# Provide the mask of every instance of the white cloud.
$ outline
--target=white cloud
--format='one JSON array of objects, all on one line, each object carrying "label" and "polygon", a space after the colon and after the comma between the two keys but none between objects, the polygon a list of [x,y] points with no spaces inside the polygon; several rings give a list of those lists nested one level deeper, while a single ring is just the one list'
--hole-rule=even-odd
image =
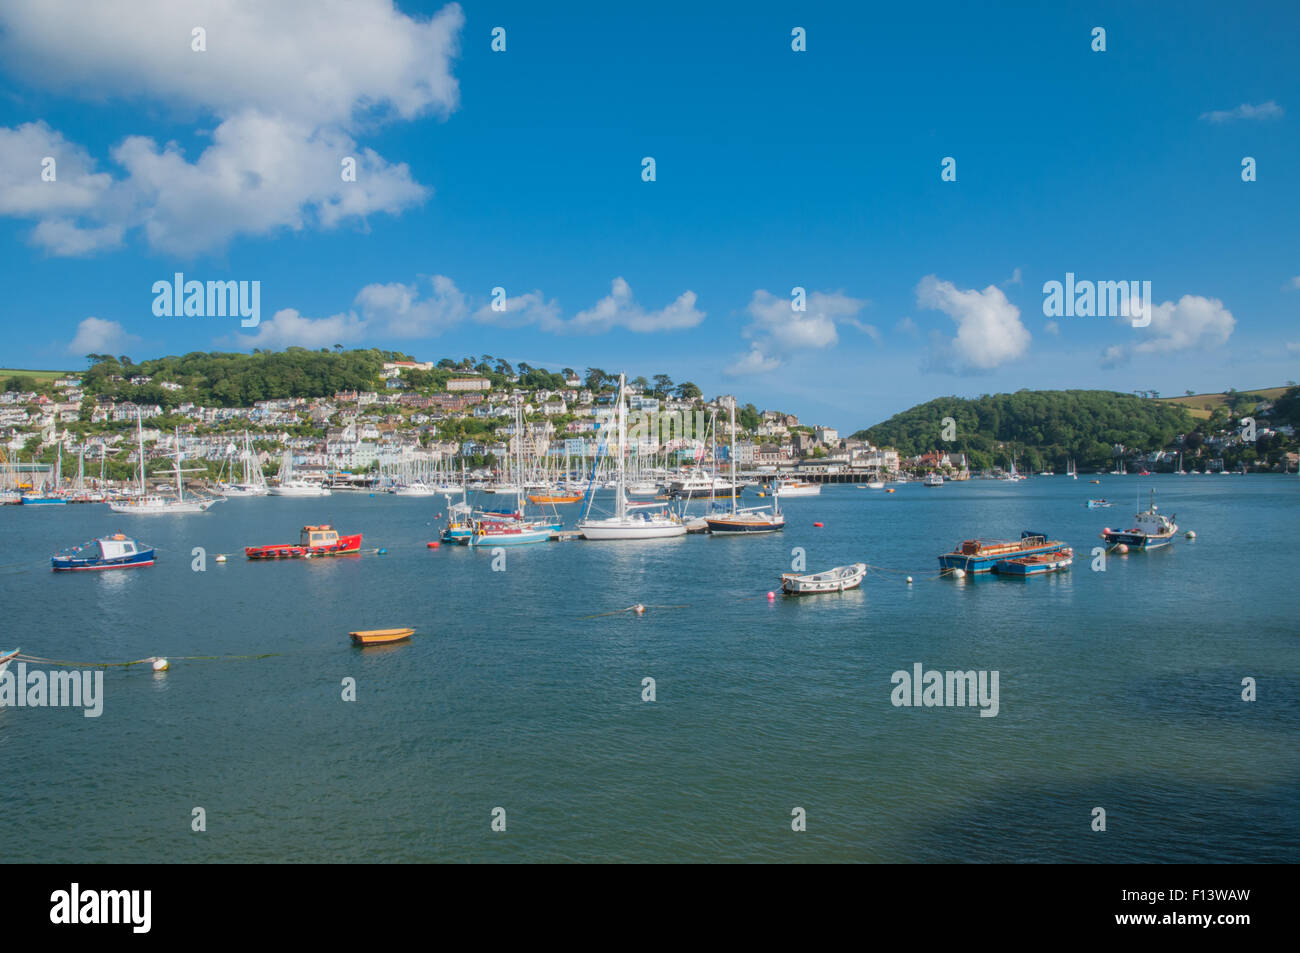
[{"label": "white cloud", "polygon": [[1102,368],[1113,369],[1128,363],[1130,355],[1123,347],[1116,345],[1111,345],[1104,350],[1100,361]]},{"label": "white cloud", "polygon": [[119,322],[101,319],[96,317],[88,317],[79,322],[76,334],[66,349],[70,354],[83,355],[94,353],[110,353],[116,355],[123,353],[126,349],[142,340],[139,336],[127,333]]},{"label": "white cloud", "polygon": [[[158,102],[216,118],[211,144],[190,162],[177,145],[138,135],[128,136],[110,152],[122,175],[97,174],[86,151],[40,123],[0,132],[0,213],[40,219],[32,240],[54,254],[82,254],[119,244],[127,228],[143,227],[153,249],[186,256],[221,248],[238,235],[264,235],[281,228],[331,227],[375,213],[395,214],[426,199],[431,192],[414,181],[406,164],[388,162],[352,136],[382,120],[451,112],[459,101],[451,66],[465,15],[452,3],[426,21],[406,17],[388,0],[321,0],[317,2],[210,0],[178,5],[168,0],[139,0],[130,4],[84,4],[71,0],[22,0],[0,7],[0,59],[28,80],[90,99]],[[40,182],[37,151],[59,161],[58,184]],[[191,51],[190,30],[197,25],[207,29],[207,52]],[[356,180],[344,182],[340,175],[343,156],[356,160]]]},{"label": "white cloud", "polygon": [[[575,329],[588,333],[600,333],[619,326],[643,332],[695,326],[705,315],[694,309],[695,295],[688,290],[661,312],[645,312],[636,305],[624,280],[615,278],[612,309],[607,297],[589,311],[565,321],[556,302],[537,291],[506,299],[506,312],[493,312],[488,297],[474,298],[460,290],[450,277],[435,274],[425,282],[368,284],[355,295],[353,310],[324,318],[303,317],[295,308],[279,310],[270,321],[263,321],[255,332],[222,338],[219,343],[242,347],[280,348],[290,346],[319,347],[371,338],[426,338],[438,336],[468,321],[507,327],[533,325],[546,332],[567,333]],[[584,314],[595,315],[580,322]]]},{"label": "white cloud", "polygon": [[655,311],[646,311],[634,301],[629,284],[620,276],[613,280],[610,294],[601,299],[592,307],[580,312],[556,329],[572,333],[600,333],[619,327],[642,333],[686,329],[696,326],[704,320],[706,314],[695,307],[697,295],[688,289],[674,301],[662,309]]},{"label": "white cloud", "polygon": [[750,352],[725,368],[725,373],[732,376],[766,373],[776,369],[781,366],[781,361],[777,358],[765,356],[757,346],[752,346]]},{"label": "white cloud", "polygon": [[563,323],[560,316],[560,308],[554,300],[547,301],[541,291],[536,291],[504,299],[504,310],[500,311],[493,310],[490,302],[479,308],[474,314],[474,320],[479,323],[512,328],[534,325],[539,326],[542,330],[553,331],[562,329]]},{"label": "white cloud", "polygon": [[1200,119],[1214,123],[1222,123],[1242,119],[1265,119],[1280,118],[1285,112],[1283,108],[1275,102],[1271,100],[1257,105],[1244,103],[1232,109],[1211,111],[1201,114]]},{"label": "white cloud", "polygon": [[1291,290],[1300,289],[1300,274],[1290,279],[1288,285],[1284,286],[1287,290]]},{"label": "white cloud", "polygon": [[1057,321],[1052,320],[1045,323],[1044,330],[1051,335],[1059,337],[1060,331],[1060,327]]},{"label": "white cloud", "polygon": [[916,322],[909,316],[905,316],[894,327],[894,332],[905,334],[912,337],[919,336],[920,329]]},{"label": "white cloud", "polygon": [[316,319],[304,317],[295,309],[287,308],[276,312],[271,319],[262,321],[253,334],[232,336],[222,339],[225,344],[246,348],[277,349],[296,346],[312,349],[332,347],[336,343],[345,344],[360,341],[365,331],[365,324],[353,314],[337,314],[329,317]]},{"label": "white cloud", "polygon": [[[228,116],[250,109],[323,127],[388,115],[409,119],[428,111],[446,113],[456,106],[459,93],[450,69],[465,16],[458,3],[448,4],[426,21],[404,15],[391,0],[253,0],[139,0],[93,3],[78,0],[8,0],[0,9],[0,57],[28,81],[93,100],[148,100]],[[200,25],[206,32],[206,52],[191,50],[191,31]]]},{"label": "white cloud", "polygon": [[431,292],[427,297],[420,298],[418,286],[397,283],[366,285],[355,298],[370,333],[398,337],[417,337],[436,336],[462,322],[470,313],[470,306],[467,298],[449,277],[436,275],[430,280]]},{"label": "white cloud", "polygon": [[1153,308],[1150,326],[1139,330],[1145,339],[1133,349],[1140,353],[1155,353],[1190,349],[1196,347],[1213,347],[1225,344],[1233,331],[1236,321],[1220,300],[1191,295],[1183,295],[1176,304],[1167,301]]},{"label": "white cloud", "polygon": [[775,296],[764,289],[756,289],[746,309],[752,321],[743,334],[752,340],[750,352],[736,360],[728,369],[729,374],[764,373],[782,365],[782,356],[798,350],[822,349],[838,344],[837,323],[852,325],[878,341],[880,337],[878,329],[855,318],[868,303],[865,299],[856,299],[839,292],[814,291],[806,295],[803,312],[794,310],[792,297]]},{"label": "white cloud", "polygon": [[931,275],[923,278],[917,287],[917,306],[942,311],[950,316],[959,328],[954,338],[931,338],[937,344],[931,356],[933,366],[963,373],[990,370],[1022,356],[1027,350],[1031,336],[1020,320],[1020,312],[997,286],[990,285],[982,291],[957,289],[954,284]]},{"label": "white cloud", "polygon": [[[1111,346],[1102,354],[1102,366],[1114,366],[1140,354],[1162,354],[1199,348],[1206,349],[1221,347],[1227,342],[1235,327],[1236,319],[1220,300],[1193,295],[1184,295],[1176,303],[1169,301],[1151,307],[1151,323],[1147,327],[1131,329],[1140,338],[1136,344]],[[1120,323],[1123,327],[1131,328],[1131,319],[1123,319]]]}]

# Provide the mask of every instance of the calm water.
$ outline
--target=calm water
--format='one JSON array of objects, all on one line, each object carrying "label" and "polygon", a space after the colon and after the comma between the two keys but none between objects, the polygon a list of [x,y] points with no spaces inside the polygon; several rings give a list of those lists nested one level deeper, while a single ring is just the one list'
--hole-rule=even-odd
[{"label": "calm water", "polygon": [[[960,484],[885,492],[830,486],[820,498],[788,500],[785,533],[745,539],[696,537],[653,543],[559,543],[509,550],[501,573],[488,552],[456,547],[428,551],[444,501],[343,494],[324,500],[232,500],[199,517],[122,517],[101,506],[0,509],[0,648],[77,662],[278,652],[255,661],[176,661],[164,676],[139,667],[106,671],[104,714],[96,720],[71,709],[0,709],[0,756],[5,778],[3,859],[10,861],[1280,861],[1300,861],[1300,558],[1300,479],[1279,477],[1173,476]],[[1017,536],[1023,528],[1051,533],[1077,549],[1071,573],[1032,580],[935,579],[936,555],[967,535]],[[998,669],[1001,713],[981,719],[974,708],[893,708],[890,674],[918,663],[934,669]],[[1091,572],[1089,554],[1103,525],[1128,525],[1140,486],[1199,537],[1157,552],[1112,558],[1107,572]],[[325,520],[389,554],[264,564],[210,559],[249,544],[296,540],[301,525]],[[57,548],[120,529],[160,548],[155,568],[101,574],[51,574],[47,557]],[[767,601],[795,546],[806,548],[809,571],[859,560],[912,574],[874,573],[857,593]],[[414,625],[411,643],[363,651],[348,644],[349,629]],[[1240,701],[1243,677],[1258,679],[1259,701]],[[191,571],[191,547],[207,548],[207,572]],[[1088,495],[1122,501],[1111,510],[1086,510]],[[1107,832],[1089,830],[1093,807],[1107,809]],[[190,831],[192,807],[207,810],[207,832]],[[495,806],[507,809],[507,833],[489,830]],[[807,809],[807,832],[790,831],[793,807]],[[641,701],[642,678],[657,679],[657,702]],[[341,701],[343,678],[357,679],[357,702]],[[643,617],[617,611],[640,601],[650,607]]]}]

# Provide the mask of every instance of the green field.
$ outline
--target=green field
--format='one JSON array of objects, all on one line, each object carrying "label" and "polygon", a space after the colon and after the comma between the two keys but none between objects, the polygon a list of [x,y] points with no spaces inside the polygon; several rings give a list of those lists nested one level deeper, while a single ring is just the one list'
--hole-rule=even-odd
[{"label": "green field", "polygon": [[7,379],[13,377],[29,377],[39,380],[53,380],[69,376],[78,376],[78,372],[72,371],[54,370],[6,369],[0,369],[0,379]]},{"label": "green field", "polygon": [[[1208,419],[1216,408],[1227,405],[1227,396],[1224,392],[1212,394],[1200,394],[1171,398],[1159,398],[1164,402],[1177,404],[1185,407],[1196,419]],[[1287,386],[1239,390],[1240,394],[1257,394],[1268,400],[1275,400],[1288,390]]]}]

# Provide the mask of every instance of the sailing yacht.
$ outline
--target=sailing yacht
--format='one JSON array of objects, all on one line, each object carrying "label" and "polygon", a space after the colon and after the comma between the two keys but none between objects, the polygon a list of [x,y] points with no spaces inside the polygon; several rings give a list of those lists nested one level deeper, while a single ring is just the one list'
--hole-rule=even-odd
[{"label": "sailing yacht", "polygon": [[[575,526],[588,540],[617,540],[667,538],[687,535],[686,526],[679,520],[665,513],[661,504],[629,504],[626,489],[625,459],[626,433],[626,409],[625,374],[619,377],[618,401],[616,410],[618,443],[616,460],[615,515],[607,518],[594,518],[590,515],[595,492],[590,490],[583,516]],[[595,469],[591,480],[595,480]]]},{"label": "sailing yacht", "polygon": [[278,476],[279,483],[268,488],[268,495],[286,497],[321,497],[331,495],[331,490],[319,483],[293,476],[292,459],[292,452],[286,450]]},{"label": "sailing yacht", "polygon": [[[269,490],[260,466],[256,465],[256,456],[252,449],[249,433],[244,431],[244,448],[239,457],[243,464],[242,481],[235,483],[218,483],[218,487],[226,497],[259,497],[268,495]],[[231,479],[234,480],[234,458],[232,454],[231,461]]]},{"label": "sailing yacht", "polygon": [[222,501],[223,497],[214,498],[191,496],[187,499],[184,492],[183,472],[207,472],[202,468],[182,469],[183,454],[180,448],[178,431],[174,468],[164,472],[175,476],[175,497],[165,496],[159,493],[149,491],[147,486],[141,415],[137,409],[137,423],[139,466],[139,496],[109,502],[110,509],[115,513],[138,515],[158,515],[181,514],[204,512],[217,502]]},{"label": "sailing yacht", "polygon": [[[733,488],[730,509],[725,515],[708,515],[705,519],[709,532],[717,534],[755,534],[773,532],[783,529],[786,521],[780,510],[780,491],[774,493],[772,507],[738,508],[738,493]],[[733,487],[736,483],[735,412],[735,399],[730,402],[731,430],[731,450],[729,455],[732,469]]]}]

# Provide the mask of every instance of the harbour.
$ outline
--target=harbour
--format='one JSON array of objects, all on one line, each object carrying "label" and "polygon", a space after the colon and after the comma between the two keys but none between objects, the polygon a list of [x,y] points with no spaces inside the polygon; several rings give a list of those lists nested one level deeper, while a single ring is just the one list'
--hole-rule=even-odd
[{"label": "harbour", "polygon": [[[1300,671],[1289,564],[1256,559],[1258,551],[1280,551],[1300,528],[1293,475],[1194,481],[1172,476],[1098,478],[1125,517],[1154,498],[1197,535],[1147,553],[1092,555],[1106,517],[1082,504],[1097,491],[1063,476],[952,483],[937,491],[905,482],[893,494],[829,485],[817,496],[782,501],[783,533],[512,547],[430,546],[445,522],[446,500],[359,493],[320,498],[232,497],[213,514],[162,516],[131,524],[157,553],[155,565],[129,572],[50,573],[49,555],[64,543],[118,533],[128,518],[101,506],[0,509],[9,556],[0,563],[0,595],[9,611],[9,644],[48,659],[103,662],[170,657],[171,669],[105,668],[101,716],[90,721],[58,709],[0,709],[0,741],[15,789],[13,860],[34,862],[551,860],[1186,861],[1294,860],[1300,847],[1300,810],[1295,801]],[[1075,549],[1074,569],[1014,583],[941,574],[934,558],[959,537],[1015,536],[1031,527]],[[935,668],[1001,672],[997,717],[891,705],[891,675],[920,661]],[[365,551],[333,559],[214,560],[322,524],[364,534]],[[870,568],[855,589],[768,600],[800,547],[810,572],[862,562]],[[1086,823],[1094,803],[1122,816],[1123,837],[1099,838]],[[349,634],[402,626],[415,632],[390,643],[353,647]],[[497,804],[509,811],[511,839],[491,839],[482,820]],[[203,805],[220,836],[193,837],[186,818]],[[1240,700],[1245,676],[1269,686],[1267,708]],[[807,835],[789,838],[791,805],[808,809]],[[342,700],[342,679],[356,679],[356,702]],[[565,507],[561,535],[572,533],[577,507]],[[657,683],[655,702],[642,700],[643,678]],[[384,816],[354,808],[383,799]]]}]

